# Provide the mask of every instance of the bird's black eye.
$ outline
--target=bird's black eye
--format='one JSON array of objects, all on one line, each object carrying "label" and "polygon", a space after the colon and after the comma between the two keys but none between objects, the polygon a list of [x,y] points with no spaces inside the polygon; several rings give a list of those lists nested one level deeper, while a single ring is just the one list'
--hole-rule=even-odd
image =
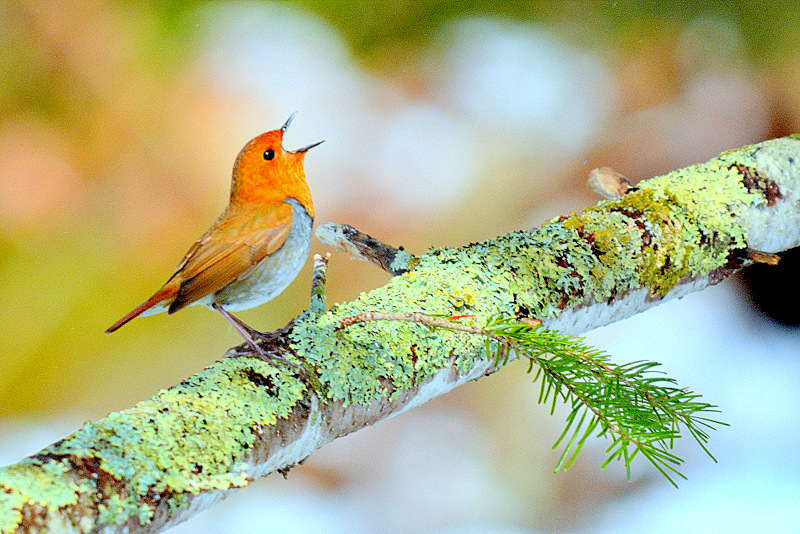
[{"label": "bird's black eye", "polygon": [[268,161],[273,159],[275,155],[275,151],[271,149],[267,149],[263,154],[263,158]]}]

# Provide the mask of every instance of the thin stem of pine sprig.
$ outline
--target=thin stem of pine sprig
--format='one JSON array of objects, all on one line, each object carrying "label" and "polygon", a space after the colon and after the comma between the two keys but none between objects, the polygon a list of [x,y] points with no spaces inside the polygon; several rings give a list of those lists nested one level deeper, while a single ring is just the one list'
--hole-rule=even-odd
[{"label": "thin stem of pine sprig", "polygon": [[[509,317],[497,316],[489,319],[484,328],[453,321],[469,316],[449,317],[434,317],[418,313],[394,313],[368,312],[340,320],[336,331],[358,323],[384,320],[413,322],[487,337],[487,355],[493,354],[495,368],[506,363],[512,350],[518,355],[529,358],[529,373],[535,363],[538,367],[534,380],[542,378],[539,403],[551,403],[551,415],[559,399],[572,405],[565,430],[553,446],[558,447],[569,434],[569,439],[554,471],[569,469],[589,436],[599,428],[598,437],[611,433],[614,440],[606,452],[610,455],[600,468],[604,468],[613,460],[623,461],[629,478],[631,462],[640,451],[672,484],[677,485],[667,471],[686,479],[676,468],[683,461],[669,451],[680,436],[679,424],[683,424],[706,453],[716,461],[705,445],[709,436],[701,426],[710,429],[726,423],[694,415],[701,412],[715,412],[715,406],[697,400],[700,396],[688,390],[674,387],[675,380],[664,376],[652,376],[658,363],[638,361],[622,365],[613,364],[605,354],[584,344],[581,339],[567,337],[553,331],[540,328],[537,320],[522,322]],[[585,427],[586,417],[591,413]]]},{"label": "thin stem of pine sprig", "polygon": [[[646,377],[643,373],[651,373],[658,363],[641,361],[618,366],[605,364],[606,356],[599,352],[584,345],[578,340],[561,337],[570,346],[564,345],[570,354],[602,369],[629,389],[635,405],[646,405],[647,413],[656,415],[660,412],[673,422],[678,421],[686,426],[690,433],[710,457],[715,459],[705,445],[709,436],[699,425],[712,429],[723,422],[692,416],[698,412],[713,412],[715,407],[707,403],[694,401],[700,396],[688,391],[669,386],[658,386],[659,383],[675,384],[673,379],[658,377]],[[501,317],[487,325],[487,330],[496,335],[514,338],[524,343],[526,339],[519,337],[519,332],[527,328],[518,323]],[[557,373],[550,373],[545,375],[558,380],[574,394],[582,397],[590,407],[592,399],[587,399],[570,380],[559,380],[566,377]],[[680,435],[676,427],[659,441],[667,448],[672,448],[671,442]],[[551,360],[542,360],[535,354],[530,356],[546,368]],[[603,375],[597,372],[593,378],[603,379]],[[543,353],[548,347],[536,347]],[[652,390],[658,390],[658,394],[654,394]],[[537,337],[543,333],[537,332]],[[665,444],[666,439],[671,443]]]},{"label": "thin stem of pine sprig", "polygon": [[[562,375],[554,373],[544,374],[557,381],[584,405],[583,415],[574,430],[572,438],[566,445],[554,471],[566,470],[572,465],[588,436],[594,429],[598,423],[603,427],[603,431],[610,431],[619,436],[608,450],[618,446],[600,468],[605,468],[613,459],[624,460],[627,474],[630,479],[630,464],[636,453],[640,451],[670,482],[677,487],[676,482],[665,472],[664,467],[685,479],[686,477],[668,463],[679,465],[683,461],[663,449],[635,437],[635,433],[626,431],[622,425],[615,425],[609,417],[593,405],[592,401]],[[576,445],[574,441],[580,431],[586,415],[590,411],[594,414],[583,438]],[[580,410],[580,406],[574,406],[567,420],[571,422]],[[666,436],[672,439],[679,436],[672,432],[668,432]],[[633,454],[629,453],[628,445],[633,445],[635,449]],[[563,434],[556,442],[553,447],[557,447],[563,438]]]},{"label": "thin stem of pine sprig", "polygon": [[[694,417],[694,413],[716,411],[712,405],[694,401],[700,396],[662,383],[675,384],[673,379],[644,376],[659,364],[648,362],[635,362],[622,366],[606,365],[607,357],[575,340],[561,338],[568,344],[558,343],[550,347],[546,346],[552,339],[542,346],[532,343],[540,353],[526,355],[539,365],[543,379],[541,399],[546,402],[554,381],[565,388],[599,419],[602,434],[609,430],[619,436],[609,450],[616,448],[603,467],[614,459],[623,460],[629,474],[631,462],[639,451],[675,486],[675,481],[668,475],[667,470],[685,478],[674,466],[683,461],[669,452],[675,439],[680,437],[678,422],[684,424],[703,449],[713,459],[705,444],[709,436],[697,424],[712,428],[714,424],[725,424],[710,419]],[[602,369],[608,376],[596,371],[591,373],[591,378],[603,382],[613,381],[613,394],[605,396],[605,405],[613,407],[613,412],[604,411],[598,407],[603,404],[597,392],[587,388],[587,375],[582,376],[576,372],[582,368],[574,364],[571,369],[553,369],[552,363],[566,356],[576,358]],[[531,340],[519,335],[521,331],[519,325],[512,320],[500,318],[486,326],[493,334],[516,339],[524,345]],[[573,443],[580,430],[580,421],[555,470],[569,468],[586,439]],[[568,421],[570,425],[580,407],[574,405]],[[550,360],[540,357],[545,351],[554,355]],[[634,447],[632,455],[628,449],[629,445]],[[567,462],[571,450],[573,454]]]}]

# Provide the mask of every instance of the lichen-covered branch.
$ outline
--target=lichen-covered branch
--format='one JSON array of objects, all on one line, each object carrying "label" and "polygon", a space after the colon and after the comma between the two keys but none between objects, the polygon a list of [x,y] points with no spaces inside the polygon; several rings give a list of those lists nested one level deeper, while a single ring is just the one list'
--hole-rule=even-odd
[{"label": "lichen-covered branch", "polygon": [[256,478],[274,471],[285,471],[327,442],[422,403],[465,382],[496,370],[486,352],[485,338],[467,332],[432,328],[415,322],[373,321],[338,328],[344,318],[370,312],[468,317],[478,327],[497,314],[537,320],[566,334],[580,333],[717,282],[750,261],[753,250],[770,255],[800,244],[800,138],[788,137],[730,151],[713,160],[640,183],[623,196],[556,219],[535,230],[517,232],[457,249],[435,249],[414,259],[409,270],[382,287],[324,313],[319,305],[295,319],[288,328],[267,339],[264,347],[302,365],[303,371],[275,368],[258,357],[228,357],[148,401],[84,427],[33,456],[0,469],[0,531],[156,531],[188,517]]}]

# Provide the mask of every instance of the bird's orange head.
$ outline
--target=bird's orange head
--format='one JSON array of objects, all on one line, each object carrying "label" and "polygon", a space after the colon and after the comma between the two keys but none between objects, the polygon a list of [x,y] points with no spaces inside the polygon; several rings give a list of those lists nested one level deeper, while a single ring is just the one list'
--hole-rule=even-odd
[{"label": "bird's orange head", "polygon": [[242,202],[255,203],[269,203],[293,198],[302,204],[313,219],[314,211],[310,190],[306,182],[303,166],[304,157],[307,151],[323,142],[318,142],[294,151],[286,151],[282,146],[283,135],[294,117],[293,113],[281,128],[261,134],[247,143],[239,153],[234,164],[230,200],[231,204]]}]

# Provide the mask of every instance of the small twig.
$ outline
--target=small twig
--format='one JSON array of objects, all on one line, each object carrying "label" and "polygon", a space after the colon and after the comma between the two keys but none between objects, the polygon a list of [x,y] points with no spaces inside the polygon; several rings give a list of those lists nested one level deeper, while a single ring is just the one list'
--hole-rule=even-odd
[{"label": "small twig", "polygon": [[420,313],[396,313],[374,312],[366,312],[353,316],[347,317],[339,321],[339,324],[335,327],[335,331],[339,331],[355,324],[367,322],[380,321],[394,321],[415,322],[437,327],[451,329],[473,334],[485,335],[500,340],[504,339],[494,335],[481,328],[454,322],[445,318],[440,318],[428,316]]},{"label": "small twig", "polygon": [[600,167],[592,170],[589,174],[588,185],[591,190],[606,199],[614,199],[619,198],[627,193],[631,186],[630,182],[620,173],[609,167]]},{"label": "small twig", "polygon": [[[615,459],[624,459],[627,468],[635,455],[640,452],[675,486],[668,470],[685,479],[687,478],[674,467],[682,461],[670,453],[665,442],[680,437],[676,429],[677,423],[683,423],[704,449],[705,434],[696,428],[691,414],[700,411],[713,411],[713,406],[694,402],[695,396],[691,396],[685,410],[676,404],[680,402],[672,392],[677,390],[653,389],[656,380],[643,378],[642,374],[656,364],[639,365],[627,372],[631,365],[614,367],[605,364],[601,355],[588,349],[578,341],[572,341],[554,332],[555,338],[545,330],[540,344],[522,337],[513,322],[507,323],[511,330],[506,330],[497,320],[489,320],[492,325],[486,329],[454,322],[469,315],[463,315],[440,318],[417,313],[393,313],[368,312],[341,319],[335,329],[339,330],[358,323],[373,321],[395,321],[416,322],[429,326],[485,336],[497,341],[496,353],[493,357],[495,368],[505,364],[511,352],[528,357],[531,362],[539,365],[543,378],[540,402],[552,393],[553,403],[560,397],[564,402],[572,404],[573,412],[569,417],[567,428],[554,446],[560,443],[571,426],[582,405],[586,409],[564,450],[555,471],[568,469],[577,456],[588,436],[593,433],[598,424],[603,426],[601,434],[610,432],[616,436],[610,450],[616,448],[604,465]],[[648,409],[653,411],[660,427],[655,429],[647,422],[637,423],[638,413]],[[534,318],[515,319],[534,329],[542,323]],[[626,412],[623,417],[608,411],[609,407]],[[605,388],[609,381],[617,384],[611,394]],[[592,414],[588,426],[582,427],[587,414]],[[661,421],[659,412],[671,418],[671,421]],[[610,395],[601,402],[597,401],[599,391],[601,396]],[[633,453],[629,453],[629,445],[635,448]],[[609,374],[600,373],[595,368],[599,368]],[[591,391],[585,387],[595,383]],[[659,440],[658,436],[668,436]]]},{"label": "small twig", "polygon": [[521,317],[519,321],[526,324],[531,327],[536,327],[542,325],[542,321],[538,319],[526,317]]},{"label": "small twig", "polygon": [[748,258],[752,260],[757,263],[761,263],[771,265],[777,265],[781,259],[779,255],[766,253],[756,250],[748,248],[746,250]]},{"label": "small twig", "polygon": [[[364,313],[347,317],[341,320],[334,330],[339,331],[355,324],[382,320],[393,321],[416,322],[432,326],[487,336],[502,341],[508,341],[505,337],[498,336],[478,327],[452,322],[455,320],[474,316],[473,314],[453,316],[445,318],[439,318],[426,315],[417,312],[413,313],[396,313],[374,312],[366,312]],[[519,320],[532,328],[543,324],[539,319],[523,318]]]},{"label": "small twig", "polygon": [[348,225],[328,222],[319,226],[316,231],[317,238],[323,243],[343,250],[357,259],[371,263],[395,276],[405,273],[412,269],[419,260],[401,248],[396,248],[382,242]]},{"label": "small twig", "polygon": [[311,295],[309,309],[310,313],[324,313],[326,309],[326,296],[325,289],[327,265],[331,253],[327,253],[323,256],[318,254],[314,254],[313,261],[314,268],[313,271],[311,289]]}]

